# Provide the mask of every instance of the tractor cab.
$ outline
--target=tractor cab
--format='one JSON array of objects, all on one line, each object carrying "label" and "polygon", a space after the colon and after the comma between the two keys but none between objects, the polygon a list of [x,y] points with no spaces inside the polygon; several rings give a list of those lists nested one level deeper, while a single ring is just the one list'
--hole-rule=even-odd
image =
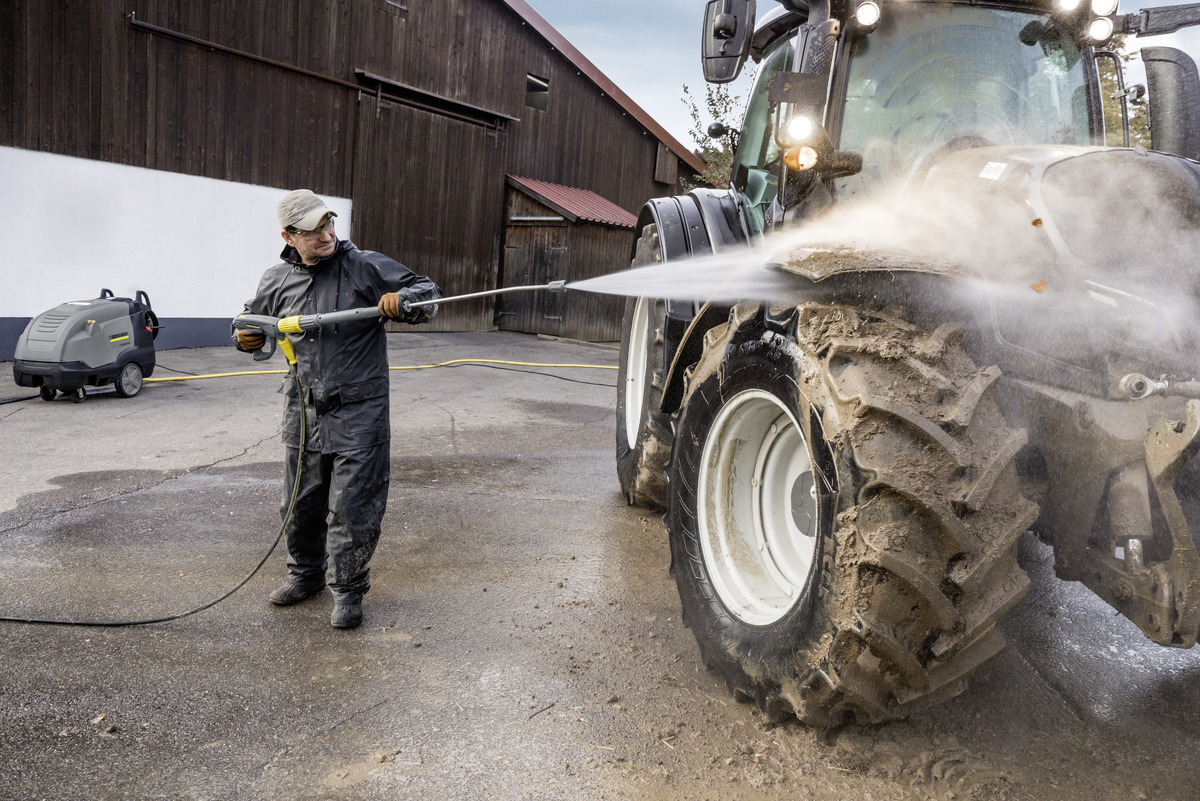
[{"label": "tractor cab", "polygon": [[[710,0],[706,17],[705,77],[713,83],[734,80],[748,57],[758,65],[737,145],[731,176],[750,236],[756,236],[786,221],[802,219],[834,201],[902,182],[918,187],[934,162],[957,149],[998,146],[1097,146],[1106,144],[1105,111],[1123,123],[1127,147],[1129,104],[1141,102],[1144,87],[1125,87],[1118,57],[1105,49],[1117,34],[1157,34],[1200,23],[1200,6],[1180,6],[1119,16],[1116,0],[1062,0],[987,4],[883,0],[805,4],[799,0],[781,0],[754,29],[754,0]],[[1154,110],[1153,149],[1198,158],[1200,88],[1195,65],[1186,54],[1168,47],[1143,49]],[[1115,67],[1119,92],[1102,92],[1098,62],[1109,59]]]}]

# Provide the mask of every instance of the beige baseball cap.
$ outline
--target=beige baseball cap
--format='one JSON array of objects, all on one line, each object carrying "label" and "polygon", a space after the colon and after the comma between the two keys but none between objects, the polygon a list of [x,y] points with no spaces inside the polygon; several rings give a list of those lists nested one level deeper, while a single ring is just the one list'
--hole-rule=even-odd
[{"label": "beige baseball cap", "polygon": [[280,201],[277,208],[278,219],[283,230],[294,229],[302,231],[313,231],[326,215],[337,217],[336,213],[327,208],[323,200],[310,190],[300,189],[288,193]]}]

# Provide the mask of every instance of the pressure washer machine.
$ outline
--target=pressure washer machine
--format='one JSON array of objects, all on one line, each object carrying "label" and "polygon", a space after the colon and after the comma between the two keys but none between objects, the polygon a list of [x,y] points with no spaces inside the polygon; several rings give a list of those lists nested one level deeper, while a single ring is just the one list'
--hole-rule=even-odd
[{"label": "pressure washer machine", "polygon": [[40,388],[41,399],[51,401],[60,392],[70,395],[76,403],[86,400],[86,386],[97,387],[112,385],[120,397],[133,397],[140,391],[144,377],[150,377],[155,367],[154,341],[160,328],[147,293],[138,290],[135,298],[115,297],[113,291],[104,288],[99,298],[64,303],[33,318],[19,339],[14,356],[14,379],[19,386]]}]

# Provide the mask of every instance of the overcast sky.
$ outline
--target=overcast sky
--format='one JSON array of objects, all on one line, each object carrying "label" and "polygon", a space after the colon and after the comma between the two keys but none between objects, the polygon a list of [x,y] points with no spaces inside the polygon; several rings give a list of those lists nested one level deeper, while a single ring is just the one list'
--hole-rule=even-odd
[{"label": "overcast sky", "polygon": [[[704,82],[700,64],[700,41],[705,0],[528,0],[528,2],[601,70],[688,148],[696,146],[689,134],[690,119],[681,100],[683,83],[687,83],[696,99],[703,97]],[[1134,41],[1134,46],[1155,45],[1178,47],[1200,61],[1200,27],[1161,37],[1149,37]],[[1180,4],[1183,0],[1122,0],[1120,14],[1151,7]],[[1130,66],[1130,82],[1146,82],[1139,62]],[[777,4],[772,0],[758,0],[759,17]],[[745,91],[744,75],[735,86]],[[729,124],[740,125],[739,120],[726,120]]]}]

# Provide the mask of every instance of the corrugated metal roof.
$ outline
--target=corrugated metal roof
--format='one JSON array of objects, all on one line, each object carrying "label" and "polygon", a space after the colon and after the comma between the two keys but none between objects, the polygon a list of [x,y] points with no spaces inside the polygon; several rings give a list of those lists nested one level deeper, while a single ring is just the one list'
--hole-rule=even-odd
[{"label": "corrugated metal roof", "polygon": [[583,73],[663,143],[672,153],[686,162],[698,173],[702,173],[707,166],[703,160],[669,133],[643,109],[631,99],[544,18],[530,6],[526,0],[502,0],[506,4]]},{"label": "corrugated metal roof", "polygon": [[591,191],[507,174],[508,183],[561,214],[572,222],[581,219],[592,222],[634,229],[638,217]]}]

